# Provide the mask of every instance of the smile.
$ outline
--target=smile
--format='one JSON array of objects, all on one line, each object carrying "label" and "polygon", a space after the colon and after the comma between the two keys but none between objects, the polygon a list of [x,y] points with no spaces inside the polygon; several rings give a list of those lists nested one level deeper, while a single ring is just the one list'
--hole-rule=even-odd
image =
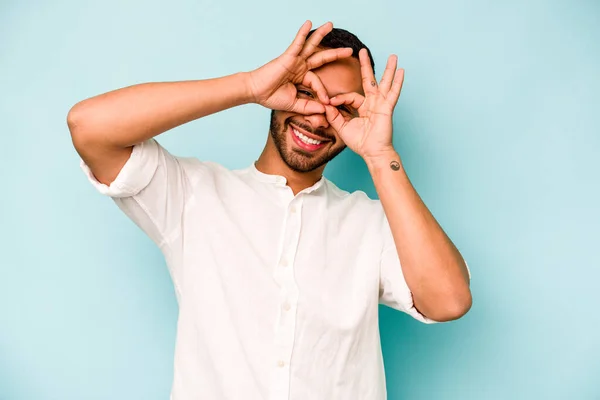
[{"label": "smile", "polygon": [[294,127],[290,124],[289,126],[293,137],[295,142],[302,148],[310,151],[314,151],[322,147],[329,141],[318,140],[310,137],[305,134],[298,129]]}]

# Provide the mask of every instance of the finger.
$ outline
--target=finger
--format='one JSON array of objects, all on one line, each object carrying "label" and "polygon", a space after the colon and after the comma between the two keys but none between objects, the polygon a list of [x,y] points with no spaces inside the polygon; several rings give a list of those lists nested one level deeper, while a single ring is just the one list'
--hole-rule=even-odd
[{"label": "finger", "polygon": [[290,46],[286,49],[285,53],[296,56],[301,52],[305,44],[306,38],[311,29],[312,25],[311,21],[307,20],[301,27],[298,32],[294,40]]},{"label": "finger", "polygon": [[307,58],[314,53],[316,48],[317,48],[324,36],[331,32],[333,28],[333,24],[331,22],[327,22],[316,30],[306,42],[300,54],[300,57]]},{"label": "finger", "polygon": [[327,120],[332,128],[338,133],[342,131],[346,123],[347,123],[345,119],[338,110],[334,107],[330,105],[325,105],[325,115]]},{"label": "finger", "polygon": [[296,113],[307,115],[319,114],[323,114],[325,111],[325,106],[317,101],[304,99],[296,99],[292,107],[289,111]]},{"label": "finger", "polygon": [[313,89],[317,94],[317,96],[322,103],[328,104],[330,100],[326,90],[322,82],[318,76],[312,71],[308,71],[305,75],[302,84]]},{"label": "finger", "polygon": [[329,104],[335,107],[340,106],[338,105],[344,104],[348,105],[357,110],[364,104],[365,97],[358,93],[354,92],[349,92],[351,93],[346,93],[335,96],[331,98]]},{"label": "finger", "polygon": [[398,101],[401,91],[403,83],[404,77],[404,69],[401,68],[396,71],[393,83],[391,88],[386,97],[387,97],[394,108]]},{"label": "finger", "polygon": [[378,88],[377,86],[377,82],[375,78],[373,70],[371,66],[370,61],[367,50],[364,48],[359,51],[359,57],[360,63],[363,88],[365,94],[372,94],[377,93]]},{"label": "finger", "polygon": [[391,55],[388,59],[384,73],[379,85],[380,92],[385,96],[389,91],[392,85],[394,78],[395,71],[397,66],[397,55]]},{"label": "finger", "polygon": [[352,48],[340,48],[336,49],[330,49],[317,52],[311,56],[306,60],[308,69],[315,69],[327,63],[335,61],[339,59],[346,58],[351,56],[353,52]]}]

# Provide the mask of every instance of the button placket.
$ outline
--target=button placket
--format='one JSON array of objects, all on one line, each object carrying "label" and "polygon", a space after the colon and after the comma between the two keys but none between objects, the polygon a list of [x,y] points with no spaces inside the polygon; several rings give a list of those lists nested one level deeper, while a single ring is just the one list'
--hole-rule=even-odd
[{"label": "button placket", "polygon": [[270,400],[286,400],[289,393],[290,365],[295,336],[296,316],[296,306],[298,298],[298,289],[294,275],[294,264],[299,238],[301,219],[302,196],[297,196],[291,200],[287,207],[284,225],[282,247],[279,260],[275,270],[275,279],[280,286],[279,305],[279,312],[275,335],[275,362],[276,367],[273,376]]}]

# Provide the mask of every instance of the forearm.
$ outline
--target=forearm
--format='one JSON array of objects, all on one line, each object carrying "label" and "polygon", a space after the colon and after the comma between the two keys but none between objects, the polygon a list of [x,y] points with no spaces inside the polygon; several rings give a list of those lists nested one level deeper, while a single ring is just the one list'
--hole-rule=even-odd
[{"label": "forearm", "polygon": [[[425,315],[435,320],[448,320],[457,318],[468,311],[471,305],[468,272],[461,255],[427,208],[412,185],[402,166],[399,155],[394,151],[390,151],[375,158],[366,160],[370,172],[390,226],[401,263],[404,277],[413,294],[415,307]],[[389,166],[394,161],[395,168]]]},{"label": "forearm", "polygon": [[101,145],[125,148],[146,140],[178,126],[202,117],[251,101],[247,88],[245,72],[220,78],[190,81],[146,83],[130,86],[102,94],[79,102],[69,112],[67,120],[74,142],[94,142]]}]

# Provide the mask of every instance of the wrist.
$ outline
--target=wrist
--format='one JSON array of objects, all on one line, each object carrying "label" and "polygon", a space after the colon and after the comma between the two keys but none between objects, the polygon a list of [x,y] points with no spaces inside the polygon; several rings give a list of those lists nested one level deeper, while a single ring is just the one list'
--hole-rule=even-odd
[{"label": "wrist", "polygon": [[241,82],[242,94],[242,100],[244,104],[253,103],[257,103],[257,100],[254,94],[253,86],[252,81],[252,72],[241,72],[237,74]]},{"label": "wrist", "polygon": [[363,158],[369,170],[384,168],[388,168],[394,170],[403,169],[402,163],[399,155],[396,150],[392,147],[364,157]]}]

